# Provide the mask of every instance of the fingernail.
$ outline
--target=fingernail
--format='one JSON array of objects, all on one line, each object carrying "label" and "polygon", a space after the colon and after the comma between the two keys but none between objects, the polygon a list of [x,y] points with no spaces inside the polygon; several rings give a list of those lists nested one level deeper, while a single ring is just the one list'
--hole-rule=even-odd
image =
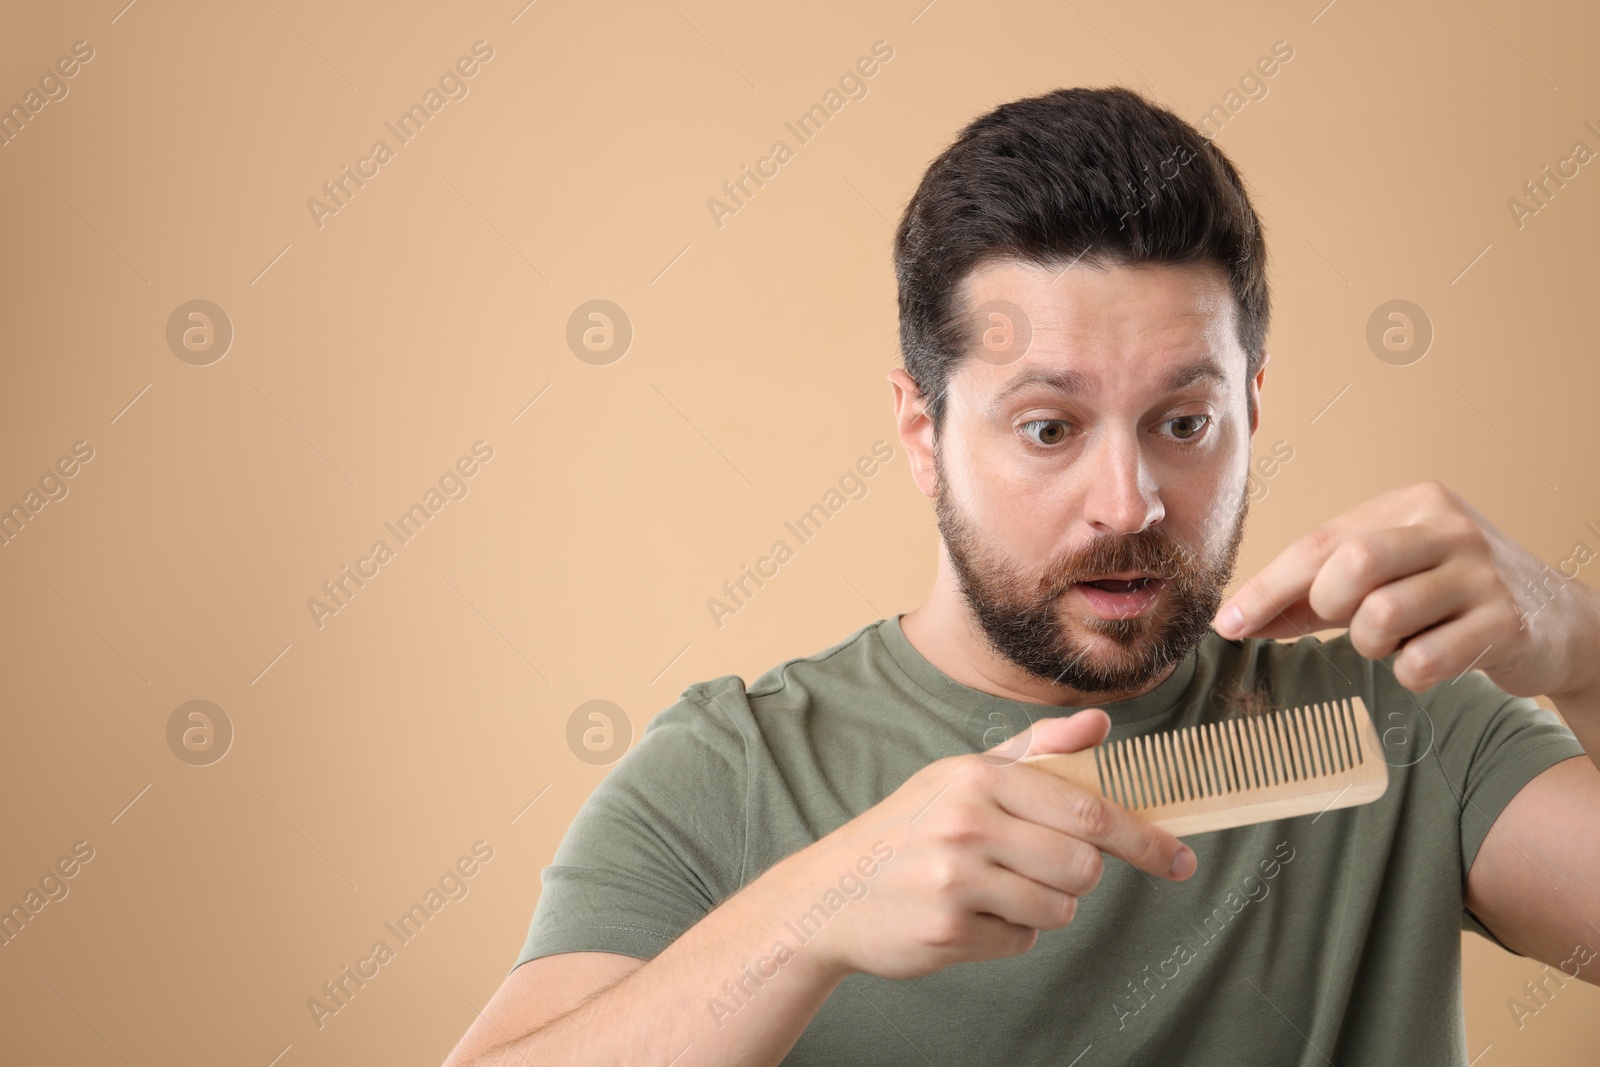
[{"label": "fingernail", "polygon": [[1171,873],[1174,877],[1182,878],[1193,872],[1196,867],[1196,861],[1193,851],[1185,846],[1180,848],[1172,864]]},{"label": "fingernail", "polygon": [[1219,621],[1221,631],[1232,632],[1242,629],[1244,622],[1244,618],[1239,608],[1235,606],[1230,606],[1222,612]]}]

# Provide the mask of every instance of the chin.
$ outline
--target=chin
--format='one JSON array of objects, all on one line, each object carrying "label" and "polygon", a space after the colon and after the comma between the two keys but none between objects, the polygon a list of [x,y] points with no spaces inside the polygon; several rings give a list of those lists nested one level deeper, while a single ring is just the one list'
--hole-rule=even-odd
[{"label": "chin", "polygon": [[1063,604],[1058,612],[1058,617],[1081,633],[1094,635],[1116,640],[1113,629],[1135,627],[1134,639],[1152,636],[1160,632],[1169,622],[1170,613],[1158,604],[1149,613],[1123,618],[1105,618],[1086,608],[1080,613]]}]

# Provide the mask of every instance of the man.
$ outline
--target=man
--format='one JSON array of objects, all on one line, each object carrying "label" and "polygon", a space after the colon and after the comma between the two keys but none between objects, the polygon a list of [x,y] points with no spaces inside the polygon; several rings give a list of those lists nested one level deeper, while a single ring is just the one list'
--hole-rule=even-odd
[{"label": "man", "polygon": [[[973,122],[927,172],[895,235],[905,367],[891,373],[897,429],[919,489],[934,500],[941,538],[937,581],[922,607],[864,627],[824,652],[778,665],[750,686],[734,675],[689,686],[595,790],[557,850],[518,962],[449,1064],[1047,1064],[1090,1063],[1283,1064],[1466,1063],[1459,934],[1464,927],[1594,984],[1600,971],[1600,771],[1584,751],[1600,752],[1600,595],[1571,580],[1529,612],[1512,595],[1547,569],[1446,488],[1430,482],[1388,492],[1313,529],[1221,605],[1245,523],[1269,309],[1261,226],[1230,162],[1191,126],[1125,89],[1068,89],[1008,104]],[[1373,803],[1178,839],[1018,758],[1352,695],[1362,697],[1383,734],[1391,784]],[[1542,692],[1556,702],[1572,729],[1530,699]],[[1300,635],[1344,626],[1331,641]]]}]

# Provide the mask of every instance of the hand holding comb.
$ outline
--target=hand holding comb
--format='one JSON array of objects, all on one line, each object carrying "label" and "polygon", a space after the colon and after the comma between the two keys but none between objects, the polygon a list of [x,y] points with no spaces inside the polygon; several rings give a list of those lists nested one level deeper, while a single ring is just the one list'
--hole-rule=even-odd
[{"label": "hand holding comb", "polygon": [[1390,778],[1377,733],[1362,699],[1358,696],[1120,740],[1072,753],[1031,755],[1020,760],[1109,799],[1178,837],[1368,803],[1384,795]]}]

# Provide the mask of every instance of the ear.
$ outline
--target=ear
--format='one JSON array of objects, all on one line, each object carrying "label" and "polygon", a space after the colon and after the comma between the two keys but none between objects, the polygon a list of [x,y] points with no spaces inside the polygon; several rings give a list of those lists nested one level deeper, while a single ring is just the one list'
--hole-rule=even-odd
[{"label": "ear", "polygon": [[898,435],[909,459],[915,484],[926,497],[935,498],[938,493],[937,477],[933,457],[933,424],[926,411],[926,401],[916,383],[903,368],[895,368],[886,376],[893,386],[894,410]]},{"label": "ear", "polygon": [[1257,372],[1248,384],[1251,396],[1252,406],[1252,415],[1250,427],[1250,434],[1254,435],[1259,425],[1261,409],[1260,391],[1264,383],[1265,372],[1271,357],[1270,351],[1263,349],[1262,362]]}]

